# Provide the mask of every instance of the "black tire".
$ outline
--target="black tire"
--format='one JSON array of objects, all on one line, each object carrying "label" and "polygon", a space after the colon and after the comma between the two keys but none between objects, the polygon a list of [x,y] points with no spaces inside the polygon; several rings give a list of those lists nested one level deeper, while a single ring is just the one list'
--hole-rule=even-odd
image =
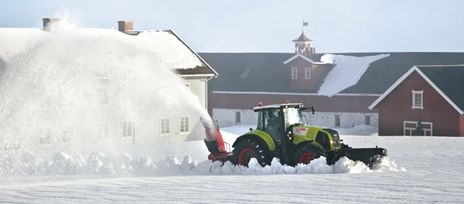
[{"label": "black tire", "polygon": [[294,154],[293,161],[294,161],[293,164],[296,165],[300,163],[304,164],[308,164],[313,160],[319,158],[322,154],[322,152],[320,148],[310,143],[306,143],[304,144],[303,144],[297,148]]},{"label": "black tire", "polygon": [[239,142],[233,151],[234,159],[234,163],[237,165],[247,166],[248,168],[248,164],[251,158],[256,158],[258,162],[261,166],[269,165],[272,159],[271,154],[267,146],[261,142],[256,140],[257,139],[250,138],[246,138]]}]

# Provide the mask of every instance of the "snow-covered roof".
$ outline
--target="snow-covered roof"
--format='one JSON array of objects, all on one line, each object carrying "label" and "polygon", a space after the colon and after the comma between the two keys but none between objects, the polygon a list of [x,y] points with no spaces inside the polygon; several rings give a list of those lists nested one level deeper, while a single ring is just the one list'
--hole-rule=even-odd
[{"label": "snow-covered roof", "polygon": [[[326,63],[320,63],[325,68],[331,68],[331,66],[340,66],[335,69],[345,69],[339,71],[347,71],[354,69],[353,73],[349,73],[350,79],[335,79],[331,82],[339,83],[336,80],[357,81],[357,83],[342,90],[337,94],[377,95],[379,96],[400,77],[412,67],[417,64],[463,64],[464,53],[416,53],[410,52],[408,53],[335,53],[328,55],[321,59],[325,54],[320,53],[309,56],[308,58],[316,63],[321,60],[325,62],[334,61],[334,64]],[[318,91],[322,84],[316,84],[317,89],[313,91],[292,89],[290,86],[290,73],[287,65],[282,63],[290,58],[295,57],[295,53],[201,53],[199,54],[221,74],[217,80],[211,80],[209,83],[209,90],[216,92],[220,91],[224,92],[245,93],[279,93],[294,94],[298,93],[311,94],[318,94]],[[332,87],[327,79],[326,94],[330,92],[328,88],[332,88],[332,93],[341,87]],[[363,66],[353,67],[347,66],[351,64],[354,65],[358,64]],[[356,79],[360,75],[354,75],[355,72],[363,75]],[[338,63],[338,59],[343,60]]]},{"label": "snow-covered roof", "polygon": [[359,57],[340,55],[332,55],[330,58],[332,59],[323,59],[326,60],[336,61],[335,67],[331,69],[318,91],[318,95],[332,96],[342,91],[347,88],[357,84],[361,77],[369,67],[371,63],[384,58],[390,56],[389,54],[382,54],[378,55],[374,55],[370,56]]},{"label": "snow-covered roof", "polygon": [[201,75],[218,76],[217,72],[213,69],[194,51],[177,35],[171,30],[143,31],[132,32],[127,35],[115,30],[105,29],[95,29],[83,28],[63,30],[57,30],[53,32],[46,32],[39,29],[27,28],[0,28],[0,39],[2,43],[0,54],[0,58],[7,58],[13,55],[23,52],[38,43],[43,43],[47,38],[52,36],[56,33],[71,32],[76,32],[96,37],[106,35],[115,37],[127,42],[127,46],[132,46],[150,53],[155,57],[177,71],[180,75]]}]

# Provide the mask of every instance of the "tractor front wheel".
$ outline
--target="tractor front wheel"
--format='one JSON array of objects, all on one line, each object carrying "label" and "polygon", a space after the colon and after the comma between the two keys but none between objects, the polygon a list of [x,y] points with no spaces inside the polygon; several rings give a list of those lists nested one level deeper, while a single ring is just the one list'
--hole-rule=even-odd
[{"label": "tractor front wheel", "polygon": [[312,144],[308,143],[309,144],[304,144],[298,148],[295,152],[294,159],[294,164],[296,165],[301,163],[302,164],[308,164],[313,160],[320,157],[321,153],[321,151],[317,147]]},{"label": "tractor front wheel", "polygon": [[248,166],[248,164],[251,159],[252,158],[256,158],[258,162],[261,166],[264,166],[270,164],[271,157],[268,149],[266,146],[259,142],[250,138],[247,138],[238,143],[233,152],[235,164],[244,166]]}]

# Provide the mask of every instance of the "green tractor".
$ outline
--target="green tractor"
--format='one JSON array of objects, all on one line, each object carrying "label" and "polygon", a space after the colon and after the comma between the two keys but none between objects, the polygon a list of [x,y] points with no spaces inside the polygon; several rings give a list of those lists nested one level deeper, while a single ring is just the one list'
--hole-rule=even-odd
[{"label": "green tractor", "polygon": [[356,161],[361,161],[371,167],[383,157],[387,155],[386,149],[380,148],[352,148],[347,145],[343,144],[337,131],[332,129],[305,125],[304,117],[302,115],[302,111],[310,109],[314,113],[314,108],[304,108],[302,103],[287,103],[275,105],[260,106],[253,108],[258,114],[257,128],[254,130],[250,128],[250,131],[238,137],[232,146],[234,148],[232,152],[227,151],[218,127],[213,131],[205,125],[206,131],[206,136],[205,143],[211,154],[207,157],[213,161],[230,161],[237,165],[247,166],[251,158],[256,158],[259,163],[263,166],[270,164],[273,157],[279,158],[281,163],[294,166],[300,163],[307,164],[312,160],[322,156],[326,157],[327,164],[332,165],[340,158],[344,156]]}]

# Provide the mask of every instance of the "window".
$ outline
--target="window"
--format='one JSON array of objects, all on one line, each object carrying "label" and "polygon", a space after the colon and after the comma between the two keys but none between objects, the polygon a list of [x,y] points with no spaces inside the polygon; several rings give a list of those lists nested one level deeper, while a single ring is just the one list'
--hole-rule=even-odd
[{"label": "window", "polygon": [[161,119],[161,134],[169,134],[170,132],[170,123],[169,119]]},{"label": "window", "polygon": [[306,67],[305,70],[305,79],[309,80],[310,78],[311,80],[311,68],[310,67]]},{"label": "window", "polygon": [[371,116],[369,115],[365,115],[365,116],[364,120],[365,118],[364,123],[366,125],[371,125]]},{"label": "window", "polygon": [[135,126],[134,122],[130,121],[123,121],[123,137],[133,137],[135,132]]},{"label": "window", "polygon": [[44,128],[46,129],[41,129],[40,132],[40,144],[51,144],[51,130],[48,128]]},{"label": "window", "polygon": [[298,77],[298,68],[296,67],[292,67],[291,70],[292,70],[291,73],[291,78],[293,79],[297,79]]},{"label": "window", "polygon": [[341,121],[340,116],[341,115],[337,114],[335,116],[335,127],[340,127]]},{"label": "window", "polygon": [[179,132],[184,133],[190,132],[189,131],[189,117],[181,117],[181,131]]},{"label": "window", "polygon": [[423,109],[423,91],[417,91],[413,90],[412,93],[412,109]]},{"label": "window", "polygon": [[240,112],[235,112],[235,123],[241,123],[241,116]]},{"label": "window", "polygon": [[108,104],[109,104],[109,100],[108,93],[106,89],[100,89],[99,92],[99,104],[103,105]]},{"label": "window", "polygon": [[63,133],[62,139],[62,143],[67,144],[65,143],[70,143],[71,139],[71,132],[67,130],[64,130]]},{"label": "window", "polygon": [[108,138],[109,134],[108,135],[109,129],[109,127],[108,123],[100,123],[99,128],[99,139],[104,139]]},{"label": "window", "polygon": [[433,124],[432,122],[412,121],[403,121],[403,135],[410,136],[432,136],[433,134]]}]

